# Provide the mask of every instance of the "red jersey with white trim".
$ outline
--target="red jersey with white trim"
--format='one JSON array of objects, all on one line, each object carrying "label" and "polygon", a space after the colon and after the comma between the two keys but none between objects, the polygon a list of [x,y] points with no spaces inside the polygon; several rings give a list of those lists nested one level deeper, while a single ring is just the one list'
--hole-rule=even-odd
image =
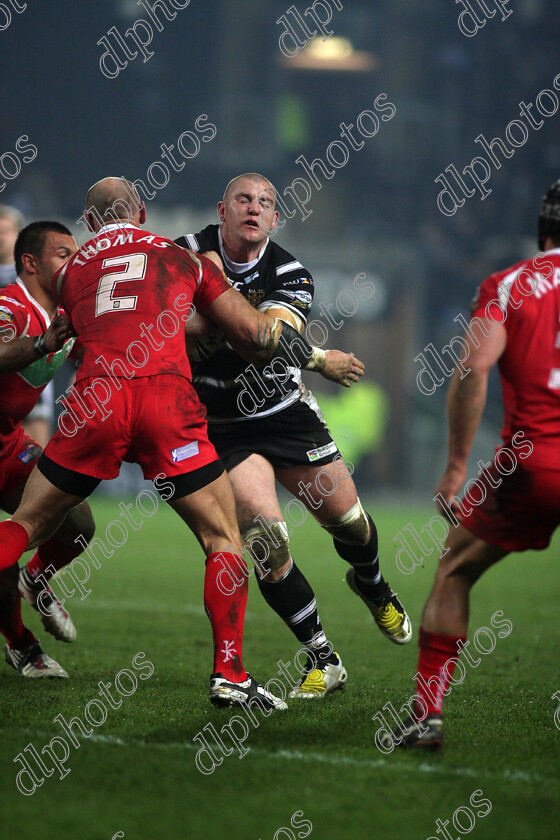
[{"label": "red jersey with white trim", "polygon": [[[505,415],[501,435],[506,446],[510,446],[512,438],[516,437],[518,447],[523,439],[533,444],[533,452],[524,463],[531,467],[560,469],[560,247],[515,265],[486,279],[480,287],[475,301],[472,317],[489,318],[503,323],[507,333],[506,347],[498,362],[502,386]],[[475,326],[472,333],[478,337],[479,329]],[[519,431],[523,436],[515,437]]]},{"label": "red jersey with white trim", "polygon": [[166,373],[191,378],[185,343],[184,325],[193,306],[202,314],[209,305],[230,287],[212,262],[180,247],[167,238],[147,232],[129,224],[118,223],[105,226],[63,266],[53,279],[53,291],[70,316],[74,327],[85,347],[84,359],[79,369],[77,379],[111,375],[131,378]]},{"label": "red jersey with white trim", "polygon": [[[17,435],[21,422],[34,407],[41,392],[62,365],[72,350],[76,339],[72,338],[67,340],[61,350],[38,359],[20,371],[0,374],[0,452],[4,457],[11,443]],[[36,336],[44,333],[50,325],[50,319],[46,311],[30,294],[18,277],[15,283],[0,290],[0,328],[7,330],[5,338],[14,337]],[[59,308],[58,312],[63,315],[63,310]]]}]

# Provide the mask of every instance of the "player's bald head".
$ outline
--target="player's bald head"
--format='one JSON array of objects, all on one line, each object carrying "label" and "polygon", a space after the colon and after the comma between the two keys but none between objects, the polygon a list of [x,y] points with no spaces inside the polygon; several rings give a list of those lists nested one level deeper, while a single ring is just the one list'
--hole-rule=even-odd
[{"label": "player's bald head", "polygon": [[86,204],[86,212],[106,224],[112,221],[129,221],[137,225],[141,209],[143,205],[139,195],[133,183],[123,178],[115,177],[106,177],[92,185],[87,193]]},{"label": "player's bald head", "polygon": [[263,191],[266,191],[268,196],[275,202],[276,198],[276,194],[274,186],[272,184],[266,177],[259,173],[249,172],[234,177],[226,186],[223,197],[223,203],[225,204],[234,191],[238,188],[241,182],[247,180],[263,186]]}]

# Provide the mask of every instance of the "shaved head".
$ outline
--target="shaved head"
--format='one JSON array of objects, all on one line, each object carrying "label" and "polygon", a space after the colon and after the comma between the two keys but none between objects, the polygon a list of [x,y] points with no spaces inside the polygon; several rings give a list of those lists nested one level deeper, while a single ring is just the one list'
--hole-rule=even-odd
[{"label": "shaved head", "polygon": [[243,180],[248,180],[257,183],[263,183],[265,186],[265,190],[275,202],[276,196],[275,188],[267,178],[258,173],[251,172],[239,175],[232,179],[227,185],[224,192],[223,201],[225,203],[236,186]]},{"label": "shaved head", "polygon": [[140,212],[143,205],[139,195],[133,183],[123,178],[115,177],[106,177],[94,184],[88,191],[86,201],[86,211],[104,224],[108,224],[115,221],[129,221],[134,224],[138,223]]}]

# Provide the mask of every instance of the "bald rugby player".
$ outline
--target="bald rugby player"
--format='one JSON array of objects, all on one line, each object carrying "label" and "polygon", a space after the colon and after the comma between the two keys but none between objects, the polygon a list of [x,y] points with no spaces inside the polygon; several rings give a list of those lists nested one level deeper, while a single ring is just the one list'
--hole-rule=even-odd
[{"label": "bald rugby player", "polygon": [[[123,460],[140,464],[146,477],[195,534],[206,556],[204,604],[212,626],[214,645],[214,666],[210,681],[210,700],[217,705],[243,705],[255,700],[268,709],[284,709],[286,704],[259,685],[243,668],[242,647],[247,579],[232,490],[223,465],[207,436],[206,413],[192,386],[183,330],[192,308],[215,321],[250,362],[263,366],[263,361],[296,357],[301,367],[320,368],[322,374],[336,381],[357,382],[364,366],[352,356],[334,350],[317,358],[312,348],[289,327],[270,314],[257,312],[233,289],[210,260],[193,255],[165,238],[140,230],[147,213],[132,183],[120,178],[104,178],[88,191],[85,218],[95,236],[53,277],[53,291],[69,316],[86,350],[75,385],[67,401],[68,409],[82,424],[69,436],[60,425],[30,476],[22,500],[11,521],[0,523],[0,570],[12,567],[27,547],[44,541],[70,509],[81,503],[103,480],[116,478]],[[218,582],[223,569],[244,570],[242,582],[228,595]]]}]

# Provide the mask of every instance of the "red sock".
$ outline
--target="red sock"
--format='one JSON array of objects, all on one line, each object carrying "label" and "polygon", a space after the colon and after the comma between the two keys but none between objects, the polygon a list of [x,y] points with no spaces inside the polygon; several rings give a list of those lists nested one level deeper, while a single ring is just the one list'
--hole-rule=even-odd
[{"label": "red sock", "polygon": [[47,581],[59,570],[67,565],[83,551],[83,547],[76,544],[69,546],[52,537],[44,543],[36,550],[27,564],[27,570],[34,580],[42,573]]},{"label": "red sock", "polygon": [[[242,664],[242,649],[244,618],[248,592],[248,572],[244,559],[230,552],[212,553],[207,557],[204,587],[204,605],[212,626],[214,649],[214,673],[220,673],[227,679],[233,682],[241,682],[248,678]],[[225,570],[227,582],[223,579]]]},{"label": "red sock", "polygon": [[26,530],[19,523],[9,520],[0,522],[0,572],[16,564],[27,547],[29,541],[29,537]]},{"label": "red sock", "polygon": [[441,714],[445,694],[451,681],[459,653],[458,643],[466,640],[466,636],[449,636],[425,631],[420,627],[419,640],[420,654],[417,673],[415,677],[417,681],[417,693],[420,703],[425,705],[428,709],[427,714]]},{"label": "red sock", "polygon": [[35,640],[35,636],[29,629],[24,626],[21,616],[21,599],[18,592],[17,596],[11,606],[0,610],[0,631],[3,635],[11,648],[20,650],[29,647]]}]

